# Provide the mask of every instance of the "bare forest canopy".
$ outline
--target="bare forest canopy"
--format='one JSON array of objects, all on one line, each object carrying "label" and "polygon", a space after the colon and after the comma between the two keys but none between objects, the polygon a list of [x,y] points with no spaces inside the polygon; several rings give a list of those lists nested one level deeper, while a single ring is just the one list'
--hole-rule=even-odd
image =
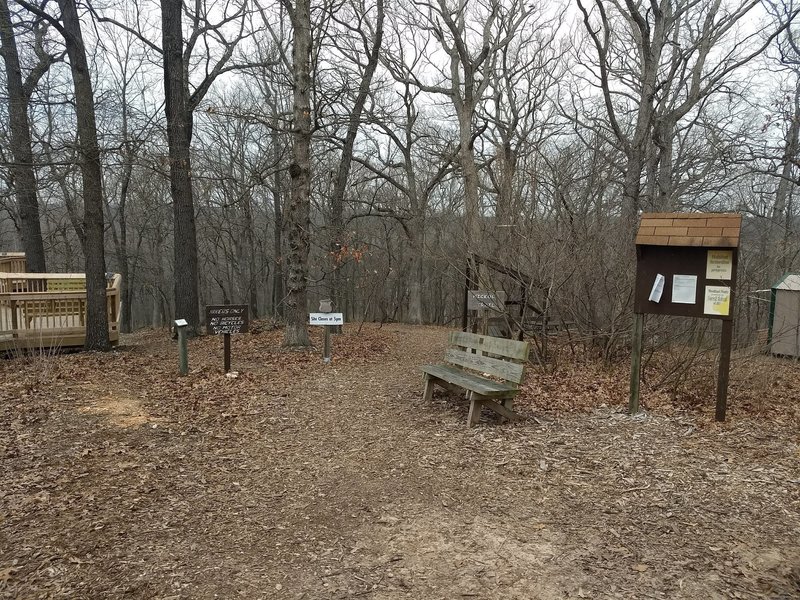
[{"label": "bare forest canopy", "polygon": [[[283,318],[292,326],[290,344],[305,343],[305,313],[329,296],[346,318],[458,324],[468,255],[474,252],[530,277],[527,294],[556,321],[568,322],[579,338],[612,353],[629,335],[634,271],[633,237],[641,211],[736,211],[744,214],[736,315],[740,343],[767,326],[768,296],[759,293],[786,272],[800,268],[796,192],[800,183],[800,66],[795,7],[790,1],[670,0],[580,0],[534,3],[527,0],[160,0],[0,0],[3,61],[0,88],[0,251],[26,250],[32,270],[123,274],[123,332],[184,317],[197,327],[201,304],[249,304],[251,316]],[[484,274],[479,286],[519,295],[518,285]]]}]

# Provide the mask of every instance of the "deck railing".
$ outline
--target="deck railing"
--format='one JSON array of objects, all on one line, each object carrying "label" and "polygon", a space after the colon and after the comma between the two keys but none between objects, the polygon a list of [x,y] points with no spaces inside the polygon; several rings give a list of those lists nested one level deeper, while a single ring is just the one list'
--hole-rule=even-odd
[{"label": "deck railing", "polygon": [[[0,273],[0,351],[23,349],[83,346],[85,339],[85,321],[87,296],[85,274],[43,273]],[[120,284],[121,278],[119,274],[109,274],[107,280],[106,301],[110,340],[115,345],[119,339]]]},{"label": "deck railing", "polygon": [[23,273],[27,271],[26,265],[25,254],[24,252],[0,252],[0,273]]}]

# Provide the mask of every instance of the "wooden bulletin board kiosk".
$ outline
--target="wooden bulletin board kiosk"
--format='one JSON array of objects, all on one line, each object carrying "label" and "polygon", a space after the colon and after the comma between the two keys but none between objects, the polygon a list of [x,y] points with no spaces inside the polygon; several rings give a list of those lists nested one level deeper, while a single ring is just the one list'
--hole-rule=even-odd
[{"label": "wooden bulletin board kiosk", "polygon": [[629,409],[632,414],[638,412],[643,328],[645,313],[654,314],[717,319],[722,321],[721,347],[717,388],[716,420],[725,421],[728,380],[733,328],[733,304],[735,295],[741,215],[728,213],[644,213],[636,238],[637,268],[635,292],[632,362]]}]

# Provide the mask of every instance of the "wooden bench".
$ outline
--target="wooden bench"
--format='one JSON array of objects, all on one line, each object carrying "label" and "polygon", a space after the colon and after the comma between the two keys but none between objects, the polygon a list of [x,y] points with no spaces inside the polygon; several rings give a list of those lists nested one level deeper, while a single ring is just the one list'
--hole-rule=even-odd
[{"label": "wooden bench", "polygon": [[519,385],[523,379],[525,364],[528,358],[529,343],[476,334],[460,332],[452,332],[449,337],[449,346],[445,353],[445,364],[421,366],[425,378],[424,401],[431,401],[434,384],[458,392],[465,391],[470,402],[468,426],[478,423],[482,407],[486,406],[506,419],[515,420],[520,418],[513,410],[513,400],[519,390]]}]

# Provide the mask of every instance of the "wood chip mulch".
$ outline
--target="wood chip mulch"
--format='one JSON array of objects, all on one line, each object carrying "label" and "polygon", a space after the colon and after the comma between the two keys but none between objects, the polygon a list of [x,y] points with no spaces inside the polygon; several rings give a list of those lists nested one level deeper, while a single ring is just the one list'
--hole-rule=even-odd
[{"label": "wood chip mulch", "polygon": [[644,385],[642,415],[626,416],[628,365],[561,359],[556,369],[531,366],[516,409],[528,419],[516,424],[498,424],[487,411],[478,427],[466,429],[467,403],[438,391],[431,403],[423,403],[420,364],[439,361],[445,346],[447,329],[393,325],[347,325],[333,341],[334,362],[322,364],[320,330],[313,331],[317,348],[306,352],[282,352],[280,330],[233,337],[233,375],[222,374],[222,338],[205,337],[190,342],[190,376],[178,378],[175,344],[162,331],[128,335],[114,353],[18,357],[0,363],[0,598],[208,598],[367,599],[758,598],[800,598],[800,366],[797,362],[743,354],[734,358],[728,422],[713,423],[713,357],[698,363],[677,391]]}]

